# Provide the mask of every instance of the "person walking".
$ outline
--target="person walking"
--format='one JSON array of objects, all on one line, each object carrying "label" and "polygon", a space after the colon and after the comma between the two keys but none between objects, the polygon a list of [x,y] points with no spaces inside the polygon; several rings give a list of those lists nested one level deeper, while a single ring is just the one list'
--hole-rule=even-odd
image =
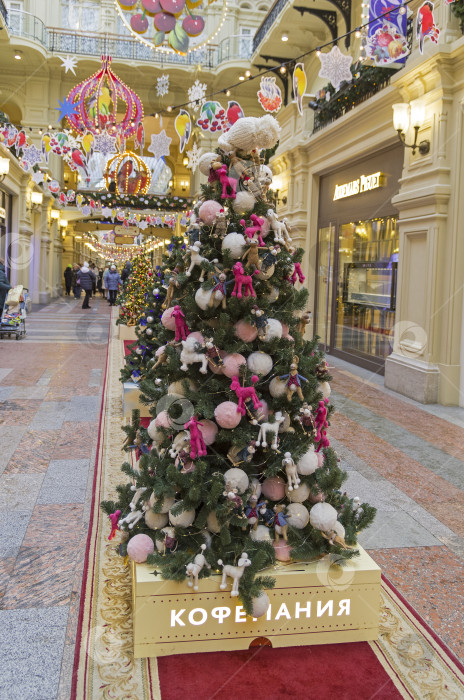
[{"label": "person walking", "polygon": [[110,267],[110,263],[107,263],[105,269],[103,273],[103,286],[105,290],[105,295],[107,298],[109,303],[108,287],[107,286],[107,279]]},{"label": "person walking", "polygon": [[94,273],[95,278],[93,284],[92,291],[94,297],[96,295],[97,287],[97,276],[96,267],[95,263],[91,262],[89,266],[90,270]]},{"label": "person walking", "polygon": [[0,315],[3,311],[3,309],[8,292],[11,288],[10,282],[6,274],[5,266],[5,262],[3,258],[0,258]]},{"label": "person walking", "polygon": [[132,271],[132,266],[130,261],[127,261],[121,274],[121,277],[122,283],[126,284],[125,283],[130,275]]},{"label": "person walking", "polygon": [[109,302],[111,306],[114,306],[116,301],[117,293],[119,286],[123,283],[115,265],[111,265],[111,267],[107,276],[106,284],[109,291]]},{"label": "person walking", "polygon": [[103,285],[103,270],[102,268],[98,268],[97,283],[97,288],[98,292],[104,296]]},{"label": "person walking", "polygon": [[85,295],[83,303],[82,308],[85,309],[91,308],[89,304],[89,300],[95,280],[95,275],[86,262],[84,264],[80,270],[79,275],[81,288],[85,291]]},{"label": "person walking", "polygon": [[73,273],[71,265],[68,265],[65,270],[64,272],[65,286],[65,294],[69,296],[70,296],[72,283],[73,279]]},{"label": "person walking", "polygon": [[81,295],[80,276],[79,278],[80,270],[80,265],[75,263],[74,262],[72,273],[72,288],[75,299],[80,299]]}]

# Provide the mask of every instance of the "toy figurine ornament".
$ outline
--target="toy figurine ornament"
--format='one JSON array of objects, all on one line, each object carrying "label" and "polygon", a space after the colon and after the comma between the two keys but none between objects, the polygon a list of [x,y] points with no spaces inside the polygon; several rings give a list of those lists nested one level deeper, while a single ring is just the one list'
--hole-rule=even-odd
[{"label": "toy figurine ornament", "polygon": [[230,461],[234,466],[238,466],[244,462],[247,463],[251,462],[254,454],[256,453],[255,442],[256,441],[252,440],[249,445],[244,447],[234,446],[229,449],[227,456]]},{"label": "toy figurine ornament", "polygon": [[251,310],[251,313],[254,317],[252,321],[251,320],[251,325],[255,326],[258,332],[258,339],[263,340],[266,336],[268,328],[268,318],[260,308],[255,304]]},{"label": "toy figurine ornament", "polygon": [[245,387],[241,387],[238,375],[233,377],[230,387],[232,391],[234,391],[238,399],[237,412],[241,412],[242,416],[246,414],[246,410],[245,406],[246,402],[251,401],[255,410],[262,408],[262,404],[257,397],[254,386],[259,380],[258,376],[254,375],[250,378],[253,386]]},{"label": "toy figurine ornament", "polygon": [[248,520],[248,523],[253,526],[253,529],[256,530],[258,526],[259,514],[261,508],[267,506],[265,501],[258,502],[258,497],[254,494],[250,496],[245,509],[245,514]]},{"label": "toy figurine ornament", "polygon": [[194,415],[183,427],[190,432],[190,455],[191,459],[204,456],[207,454],[206,448],[201,431],[199,429],[203,424],[197,420],[197,419]]},{"label": "toy figurine ornament", "polygon": [[278,504],[274,507],[275,515],[274,519],[275,539],[275,543],[278,544],[280,540],[281,535],[286,543],[288,539],[288,517],[285,513],[285,504]]},{"label": "toy figurine ornament", "polygon": [[227,481],[223,494],[232,505],[233,503],[234,509],[241,510],[243,506],[242,500],[238,494],[238,488],[234,487]]},{"label": "toy figurine ornament", "polygon": [[184,371],[188,371],[190,365],[196,363],[201,363],[200,373],[207,374],[208,368],[208,356],[202,351],[202,347],[195,337],[188,336],[186,340],[181,340],[182,350],[180,356],[181,364],[180,370]]},{"label": "toy figurine ornament", "polygon": [[281,375],[278,379],[287,379],[286,383],[287,387],[286,393],[288,401],[291,401],[294,393],[296,393],[302,402],[304,398],[301,387],[301,381],[307,382],[308,380],[298,373],[299,358],[295,355],[290,366],[290,372],[285,375]]},{"label": "toy figurine ornament", "polygon": [[[164,310],[170,307],[171,305],[175,290],[180,287],[178,280],[178,273],[179,271],[176,267],[172,272],[168,282],[166,297],[161,307]],[[170,271],[166,271],[168,275]]]},{"label": "toy figurine ornament", "polygon": [[216,215],[215,220],[213,226],[213,232],[212,234],[214,238],[218,238],[222,240],[226,234],[228,226],[228,220],[224,209],[221,209],[219,213]]},{"label": "toy figurine ornament", "polygon": [[257,269],[250,275],[245,275],[243,266],[239,261],[233,265],[233,271],[235,279],[234,287],[232,292],[232,296],[236,296],[238,299],[242,299],[242,286],[244,286],[244,292],[243,296],[247,297],[248,296],[256,297],[256,293],[253,288],[252,281],[252,276],[259,273]]},{"label": "toy figurine ornament", "polygon": [[218,560],[218,565],[223,567],[222,576],[222,581],[220,585],[220,589],[225,590],[227,586],[226,579],[230,576],[233,580],[233,584],[231,592],[231,597],[237,597],[239,594],[239,582],[244,572],[245,568],[251,565],[251,562],[246,552],[243,552],[239,558],[237,566],[228,565],[224,565],[221,559]]},{"label": "toy figurine ornament", "polygon": [[[298,278],[300,283],[304,282],[306,278],[302,270],[301,263],[297,262],[293,262],[291,265],[291,270],[288,276],[287,275],[287,280],[294,286]],[[293,257],[297,251],[294,248],[290,248],[289,251]]]},{"label": "toy figurine ornament", "polygon": [[184,430],[177,434],[172,443],[171,447],[169,451],[169,455],[174,459],[178,457],[182,450],[190,451],[190,438],[189,434]]},{"label": "toy figurine ornament", "polygon": [[311,322],[312,317],[312,313],[308,310],[303,313],[299,319],[298,330],[301,334],[302,335],[306,334],[305,333],[306,326]]},{"label": "toy figurine ornament", "polygon": [[200,241],[200,233],[201,231],[200,226],[196,221],[190,224],[186,234],[189,240],[189,245],[194,245],[195,243]]},{"label": "toy figurine ornament", "polygon": [[110,520],[111,524],[111,531],[108,540],[112,540],[114,538],[119,527],[118,524],[120,514],[121,516],[121,511],[118,509],[113,513],[109,515]]},{"label": "toy figurine ornament", "polygon": [[293,460],[290,452],[285,452],[284,457],[282,461],[282,465],[285,469],[288,485],[288,490],[292,491],[293,489],[298,487],[301,481],[298,475],[297,468]]},{"label": "toy figurine ornament", "polygon": [[217,306],[221,304],[223,309],[226,309],[227,291],[227,285],[233,282],[232,280],[226,281],[226,275],[224,272],[220,272],[218,276],[213,275],[214,282],[215,280],[215,285],[212,290],[210,299],[208,305],[210,307]]},{"label": "toy figurine ornament", "polygon": [[224,199],[228,198],[231,199],[236,199],[236,194],[238,179],[228,176],[227,171],[227,167],[224,163],[215,171],[216,175],[219,180],[222,187],[222,191],[221,198]]},{"label": "toy figurine ornament", "polygon": [[[201,264],[204,262],[209,262],[207,258],[200,255],[201,244],[198,240],[193,246],[188,246],[187,250],[190,255],[190,265],[186,273],[187,277],[191,276],[192,271],[197,265],[201,267]],[[201,268],[201,273],[199,279],[200,283],[204,281],[205,270]],[[215,260],[212,262],[216,263],[219,261]]]},{"label": "toy figurine ornament", "polygon": [[186,573],[189,578],[187,585],[191,588],[193,585],[193,590],[198,590],[198,576],[205,565],[209,570],[211,566],[207,561],[203,553],[206,548],[206,544],[202,544],[200,548],[201,552],[195,556],[194,561],[186,565]]},{"label": "toy figurine ornament", "polygon": [[180,306],[176,305],[172,311],[171,316],[175,321],[175,341],[178,342],[182,340],[185,341],[190,332],[188,328],[185,320],[185,316]]},{"label": "toy figurine ornament", "polygon": [[256,269],[260,269],[261,260],[259,257],[259,250],[266,249],[259,245],[259,241],[254,238],[249,241],[249,246],[242,257],[242,260],[246,262],[246,264],[252,266]]},{"label": "toy figurine ornament", "polygon": [[261,218],[254,214],[250,215],[250,219],[254,225],[246,227],[246,221],[243,219],[240,220],[240,224],[244,227],[244,233],[247,238],[251,240],[256,236],[260,246],[264,248],[265,244],[261,234],[261,229],[264,224],[264,219]]},{"label": "toy figurine ornament", "polygon": [[282,245],[288,250],[290,250],[289,246],[292,240],[289,234],[289,228],[288,223],[286,217],[280,222],[276,213],[272,208],[267,211],[267,217],[270,223],[271,230],[275,233],[274,239],[276,243],[280,243]]},{"label": "toy figurine ornament", "polygon": [[256,446],[267,447],[267,434],[271,433],[273,437],[271,445],[271,449],[277,451],[278,447],[278,431],[281,424],[285,419],[281,412],[277,411],[274,416],[275,420],[273,423],[269,422],[260,423],[258,438],[256,441]]},{"label": "toy figurine ornament", "polygon": [[219,368],[225,366],[219,350],[215,344],[213,338],[207,338],[204,345],[206,349],[205,353],[208,361],[214,368]]},{"label": "toy figurine ornament", "polygon": [[298,418],[305,433],[305,434],[315,436],[316,434],[316,429],[314,419],[312,412],[312,407],[305,401],[302,406],[299,410],[299,414]]}]

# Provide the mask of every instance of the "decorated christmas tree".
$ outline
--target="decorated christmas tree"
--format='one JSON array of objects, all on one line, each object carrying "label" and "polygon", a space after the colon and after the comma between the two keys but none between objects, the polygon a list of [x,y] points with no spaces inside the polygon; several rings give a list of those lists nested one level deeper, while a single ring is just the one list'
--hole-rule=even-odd
[{"label": "decorated christmas tree", "polygon": [[117,323],[132,326],[137,324],[143,309],[146,304],[147,293],[150,288],[153,275],[151,259],[148,254],[143,254],[134,257],[132,261],[132,270],[129,277],[116,301],[120,308],[120,313]]},{"label": "decorated christmas tree", "polygon": [[273,587],[273,579],[261,571],[277,561],[308,560],[330,553],[339,561],[356,556],[357,533],[372,522],[376,509],[349,497],[341,488],[345,478],[327,434],[332,410],[328,369],[316,339],[305,341],[308,295],[301,265],[303,250],[294,248],[288,224],[276,214],[269,191],[273,174],[260,156],[275,145],[280,130],[274,117],[242,118],[219,139],[217,152],[203,155],[199,167],[208,177],[186,247],[178,246],[169,267],[162,272],[163,306],[160,324],[150,310],[157,347],[139,385],[150,404],[153,418],[146,431],[138,426],[137,416],[127,430],[126,448],[136,447],[139,458],[135,469],[126,462],[122,468],[128,482],[119,486],[117,500],[101,504],[116,529],[122,530],[120,552],[139,562],[147,560],[168,579],[188,582],[195,589],[198,579],[222,571],[221,589],[228,587],[233,577],[232,596],[239,595],[247,612],[257,617],[267,612],[268,598],[263,589]]}]

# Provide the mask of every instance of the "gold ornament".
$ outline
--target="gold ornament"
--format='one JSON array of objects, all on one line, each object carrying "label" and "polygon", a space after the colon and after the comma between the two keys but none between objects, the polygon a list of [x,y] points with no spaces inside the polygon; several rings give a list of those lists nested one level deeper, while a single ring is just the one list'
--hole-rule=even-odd
[{"label": "gold ornament", "polygon": [[149,168],[141,158],[131,151],[126,151],[111,158],[107,163],[104,174],[106,183],[107,190],[110,191],[110,184],[114,183],[116,195],[126,195],[145,194],[149,189],[151,182],[151,174]]}]

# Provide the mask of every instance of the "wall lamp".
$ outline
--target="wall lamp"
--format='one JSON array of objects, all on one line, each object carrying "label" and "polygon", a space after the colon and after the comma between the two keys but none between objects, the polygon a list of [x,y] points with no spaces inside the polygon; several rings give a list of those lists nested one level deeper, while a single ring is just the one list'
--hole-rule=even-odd
[{"label": "wall lamp", "polygon": [[0,157],[0,183],[1,181],[2,183],[6,176],[9,172],[10,165],[10,161],[8,158]]},{"label": "wall lamp", "polygon": [[[417,144],[419,130],[423,126],[425,119],[425,105],[421,102],[416,102],[410,105],[407,103],[397,103],[392,105],[393,109],[393,121],[394,127],[398,134],[400,141],[407,147],[412,149],[413,156],[418,149],[421,155],[429,154],[430,148],[430,140],[424,140]],[[406,134],[410,125],[414,128],[414,144],[406,144]]]},{"label": "wall lamp", "polygon": [[43,193],[39,192],[31,192],[30,197],[30,209],[33,210],[38,210],[41,205],[42,205],[43,199]]},{"label": "wall lamp", "polygon": [[57,220],[60,218],[60,214],[59,210],[53,209],[51,209],[50,214],[50,218],[53,220]]}]

